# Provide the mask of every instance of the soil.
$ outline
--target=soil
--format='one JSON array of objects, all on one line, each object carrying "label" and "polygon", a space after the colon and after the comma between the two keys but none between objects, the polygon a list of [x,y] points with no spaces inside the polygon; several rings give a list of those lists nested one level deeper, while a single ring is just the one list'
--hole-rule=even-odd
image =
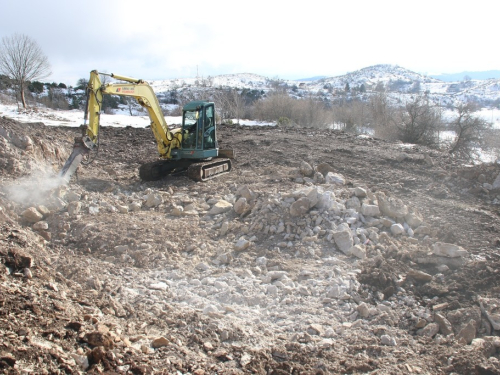
[{"label": "soil", "polygon": [[[67,185],[47,184],[47,176],[58,172],[71,151],[73,137],[80,135],[77,128],[49,127],[41,123],[24,124],[0,117],[0,267],[0,372],[8,374],[46,373],[167,374],[402,374],[500,374],[500,363],[495,310],[500,304],[500,220],[499,216],[500,192],[494,182],[500,172],[499,164],[469,165],[439,151],[335,131],[308,128],[220,126],[218,130],[219,147],[235,149],[232,172],[205,182],[192,182],[183,171],[154,182],[143,182],[137,177],[140,164],[156,159],[156,145],[150,128],[101,128],[99,152],[93,164],[82,166]],[[328,214],[318,209],[298,218],[289,216],[286,202],[297,189],[320,186],[329,189],[324,177],[330,171],[346,179],[334,194],[345,202],[357,187],[363,187],[372,203],[381,192],[419,211],[427,230],[421,234],[397,236],[377,221],[375,235],[361,244],[367,256],[360,259],[342,253],[327,237],[320,219]],[[439,242],[457,245],[468,252],[460,264],[450,262],[447,268],[419,261]],[[304,228],[310,234],[288,239],[279,235],[279,225]],[[336,298],[324,291],[341,277],[346,297]],[[440,324],[437,332],[429,333],[437,322],[436,314],[446,317],[451,327],[448,333]],[[250,209],[234,212],[244,186]],[[216,213],[210,210],[220,201],[231,202],[232,210]],[[314,168],[317,174],[307,179],[300,171],[304,161]],[[44,219],[31,219],[25,211],[31,207],[39,211]],[[473,337],[465,335],[469,324]],[[364,305],[371,313],[362,314]]]}]

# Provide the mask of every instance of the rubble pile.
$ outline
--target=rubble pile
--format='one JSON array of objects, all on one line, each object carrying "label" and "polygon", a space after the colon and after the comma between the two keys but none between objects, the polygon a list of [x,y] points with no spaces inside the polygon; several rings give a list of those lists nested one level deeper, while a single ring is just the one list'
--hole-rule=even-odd
[{"label": "rubble pile", "polygon": [[[1,244],[1,324],[0,368],[8,372],[65,372],[172,373],[321,373],[393,373],[398,372],[423,373],[498,372],[500,288],[496,289],[497,270],[472,248],[447,241],[439,218],[428,219],[419,206],[390,190],[352,178],[330,163],[297,161],[256,177],[253,171],[242,167],[222,178],[204,183],[189,182],[185,177],[175,177],[167,183],[125,183],[107,167],[106,180],[89,175],[67,185],[54,186],[32,179],[30,184],[4,178],[0,200]],[[471,284],[483,288],[469,292],[462,286]],[[426,158],[404,158],[420,164]],[[485,280],[492,284],[493,291],[487,293]],[[27,194],[14,194],[17,188]]]}]

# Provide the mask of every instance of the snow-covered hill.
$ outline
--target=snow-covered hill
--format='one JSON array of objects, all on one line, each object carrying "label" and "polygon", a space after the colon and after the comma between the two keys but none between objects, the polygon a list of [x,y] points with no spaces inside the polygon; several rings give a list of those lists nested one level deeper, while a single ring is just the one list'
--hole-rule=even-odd
[{"label": "snow-covered hill", "polygon": [[188,89],[192,91],[201,90],[226,88],[254,90],[260,90],[265,93],[279,86],[288,91],[290,95],[298,98],[315,95],[326,101],[333,101],[337,98],[353,98],[368,99],[370,95],[383,92],[396,101],[401,103],[410,96],[421,94],[427,95],[429,99],[442,106],[454,105],[459,101],[474,100],[484,107],[500,106],[500,79],[478,80],[468,80],[452,82],[445,82],[404,68],[396,65],[381,64],[368,67],[339,76],[300,81],[286,80],[271,78],[249,73],[220,75],[212,77],[201,77],[155,81],[149,82],[158,94]]},{"label": "snow-covered hill", "polygon": [[[354,100],[369,101],[372,96],[384,93],[392,104],[400,105],[411,99],[416,95],[424,95],[437,105],[449,110],[460,102],[473,101],[479,104],[482,109],[481,113],[486,120],[492,122],[496,127],[500,127],[500,79],[478,80],[469,79],[453,82],[446,82],[394,65],[382,64],[368,67],[336,77],[319,77],[315,79],[305,79],[301,81],[272,78],[250,73],[228,74],[215,76],[149,81],[156,93],[165,112],[169,114],[178,115],[177,105],[192,99],[210,99],[222,103],[216,94],[222,89],[233,89],[241,93],[245,90],[247,104],[264,97],[271,91],[277,89],[285,90],[289,95],[297,99],[313,97],[326,103],[344,102]],[[79,90],[50,87],[52,95],[58,95],[71,105],[75,98],[84,99],[84,90]],[[115,114],[124,114],[130,111],[125,104],[120,104],[121,108],[114,110]],[[137,104],[134,115],[142,116],[146,115]],[[45,91],[36,95],[40,98],[48,95],[49,89],[45,86]],[[4,98],[13,97],[15,92],[9,89]],[[170,119],[169,123],[179,123],[179,118]],[[6,103],[0,96],[0,105]],[[68,110],[63,117],[73,113]],[[16,108],[12,105],[12,111],[17,112]],[[56,123],[62,122],[57,119]]]}]

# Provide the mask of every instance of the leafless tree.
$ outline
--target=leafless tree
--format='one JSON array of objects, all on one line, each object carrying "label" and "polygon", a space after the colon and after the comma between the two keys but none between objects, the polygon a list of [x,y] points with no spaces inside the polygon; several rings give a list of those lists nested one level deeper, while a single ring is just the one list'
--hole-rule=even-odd
[{"label": "leafless tree", "polygon": [[474,114],[478,107],[473,103],[464,103],[466,104],[461,104],[456,107],[457,117],[450,123],[450,127],[454,132],[455,135],[450,145],[449,152],[472,160],[478,156],[478,152],[485,142],[485,134],[492,125],[485,120],[475,115]]},{"label": "leafless tree", "polygon": [[371,126],[374,130],[377,137],[389,140],[398,140],[398,133],[396,128],[396,124],[394,120],[397,109],[390,105],[387,95],[383,92],[379,92],[370,98],[370,101],[368,107],[368,115]]},{"label": "leafless tree", "polygon": [[404,142],[434,146],[438,143],[438,133],[437,131],[440,125],[440,115],[436,108],[431,105],[425,97],[421,96],[417,96],[411,101],[407,102],[405,106],[400,113],[398,117],[395,118],[399,139]]},{"label": "leafless tree", "polygon": [[216,110],[221,122],[235,118],[236,118],[238,123],[242,117],[245,111],[245,102],[241,94],[235,89],[230,88],[228,89],[224,89],[216,90],[213,94],[214,101],[217,103]]},{"label": "leafless tree", "polygon": [[28,82],[36,80],[40,80],[51,75],[50,65],[46,56],[42,51],[38,44],[31,38],[23,34],[15,34],[9,37],[3,37],[0,47],[0,72],[12,79],[18,88],[23,107],[26,108],[25,92]]},{"label": "leafless tree", "polygon": [[293,101],[293,116],[291,120],[300,125],[308,127],[325,128],[331,123],[331,119],[328,112],[326,111],[324,103],[311,96],[307,98]]},{"label": "leafless tree", "polygon": [[357,133],[362,131],[369,121],[368,117],[369,113],[368,107],[361,101],[354,100],[354,101],[336,103],[332,108],[334,123],[341,127],[344,130],[348,132]]},{"label": "leafless tree", "polygon": [[275,91],[270,93],[267,97],[259,100],[255,104],[255,115],[259,120],[270,121],[277,121],[281,118],[285,118],[292,119],[294,116],[294,105],[296,100],[292,98],[284,92],[280,91]]}]

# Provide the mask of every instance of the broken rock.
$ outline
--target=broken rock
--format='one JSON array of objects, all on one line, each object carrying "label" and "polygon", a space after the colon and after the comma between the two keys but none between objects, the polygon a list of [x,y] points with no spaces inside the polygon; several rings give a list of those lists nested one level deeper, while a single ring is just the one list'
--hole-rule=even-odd
[{"label": "broken rock", "polygon": [[31,207],[21,213],[23,214],[21,214],[24,220],[28,221],[30,223],[35,223],[42,220],[43,216],[35,207]]},{"label": "broken rock", "polygon": [[302,175],[308,177],[312,177],[314,173],[314,170],[312,166],[308,163],[304,161],[302,161],[300,165],[300,171]]},{"label": "broken rock", "polygon": [[229,211],[233,208],[232,204],[226,201],[221,199],[216,203],[214,205],[209,211],[208,214],[211,215],[216,215],[228,212]]},{"label": "broken rock", "polygon": [[151,346],[154,348],[158,348],[163,347],[169,345],[169,339],[168,341],[164,336],[156,338],[151,342]]},{"label": "broken rock", "polygon": [[468,254],[467,250],[464,249],[457,245],[447,243],[437,242],[432,246],[432,251],[434,255],[448,257],[452,258],[461,257],[467,256]]},{"label": "broken rock", "polygon": [[376,195],[377,197],[379,208],[382,214],[394,218],[403,218],[407,215],[408,211],[408,207],[399,199],[391,197],[387,197],[383,192],[378,192]]},{"label": "broken rock", "polygon": [[296,201],[290,206],[290,215],[297,217],[297,216],[301,216],[307,213],[309,210],[311,206],[311,202],[307,197],[303,197],[301,198],[300,198]]},{"label": "broken rock", "polygon": [[349,250],[353,247],[353,237],[350,229],[347,224],[341,224],[333,234],[333,238],[337,246],[340,250],[346,254],[349,254]]}]

